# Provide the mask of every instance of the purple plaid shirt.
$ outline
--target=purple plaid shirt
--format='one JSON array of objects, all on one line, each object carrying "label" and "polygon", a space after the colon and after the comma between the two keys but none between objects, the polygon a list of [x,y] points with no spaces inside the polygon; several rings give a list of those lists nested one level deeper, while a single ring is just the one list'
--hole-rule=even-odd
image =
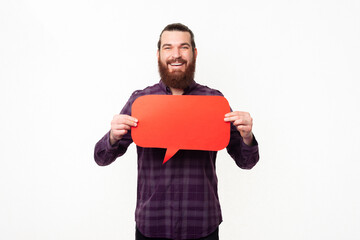
[{"label": "purple plaid shirt", "polygon": [[[138,160],[138,171],[137,202],[135,214],[136,226],[143,235],[154,238],[187,239],[194,239],[206,236],[213,232],[222,221],[220,205],[217,190],[217,179],[215,165],[217,152],[211,151],[180,150],[166,163],[162,165],[166,149],[152,148],[144,148],[137,146]],[[227,151],[241,169],[250,169],[259,161],[258,146],[255,138],[252,147],[244,144],[239,133],[233,125],[231,125],[231,135]],[[118,157],[124,154],[132,141],[130,131],[118,142],[111,146],[109,140],[109,132],[96,144],[94,156],[96,163],[102,166],[110,164]],[[141,90],[134,92],[120,113],[131,115],[131,107],[136,98],[145,95],[171,95],[170,89],[161,82]],[[193,82],[191,86],[185,90],[184,95],[218,95],[222,96],[221,92]]]}]

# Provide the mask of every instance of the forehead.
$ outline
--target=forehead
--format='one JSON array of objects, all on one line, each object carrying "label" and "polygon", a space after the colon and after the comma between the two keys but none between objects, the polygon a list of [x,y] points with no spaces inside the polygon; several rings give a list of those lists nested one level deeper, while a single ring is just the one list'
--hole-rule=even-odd
[{"label": "forehead", "polygon": [[168,44],[176,45],[177,44],[188,43],[190,46],[191,44],[191,37],[189,32],[175,31],[164,31],[161,36],[161,45]]}]

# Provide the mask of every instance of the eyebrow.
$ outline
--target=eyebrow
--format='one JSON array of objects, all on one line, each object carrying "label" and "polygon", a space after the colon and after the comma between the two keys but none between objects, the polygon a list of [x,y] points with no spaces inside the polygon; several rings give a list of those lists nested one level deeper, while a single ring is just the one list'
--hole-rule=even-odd
[{"label": "eyebrow", "polygon": [[188,43],[182,43],[181,46],[189,46],[190,48],[190,44]]},{"label": "eyebrow", "polygon": [[[192,46],[188,43],[181,43],[180,46],[190,46],[188,47]],[[172,44],[163,44],[162,47],[163,48],[168,46],[172,46]]]}]

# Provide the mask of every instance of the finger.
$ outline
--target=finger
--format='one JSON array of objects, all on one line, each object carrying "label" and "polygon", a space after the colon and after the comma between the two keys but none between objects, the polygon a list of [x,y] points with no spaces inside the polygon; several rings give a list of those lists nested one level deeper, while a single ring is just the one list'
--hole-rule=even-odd
[{"label": "finger", "polygon": [[226,114],[225,113],[225,117],[224,120],[228,122],[232,122],[237,120],[238,119],[251,119],[251,117],[249,113],[245,112],[235,111],[237,112],[233,112]]},{"label": "finger", "polygon": [[115,125],[119,125],[124,124],[129,126],[133,126],[133,127],[137,126],[137,123],[133,121],[128,119],[129,118],[118,118],[120,119],[115,119],[114,122]]},{"label": "finger", "polygon": [[138,119],[134,117],[128,115],[122,114],[116,114],[118,115],[114,115],[113,120],[116,121],[129,121],[136,122],[137,124],[138,120]]},{"label": "finger", "polygon": [[127,134],[128,131],[126,130],[111,130],[111,133],[110,133],[113,138],[117,141],[121,139],[125,134]]},{"label": "finger", "polygon": [[233,112],[232,112],[225,114],[225,117],[229,117],[243,115],[249,114],[250,113],[239,111],[235,111]]},{"label": "finger", "polygon": [[229,122],[233,122],[239,119],[239,116],[237,115],[233,116],[229,116],[224,118],[224,121]]},{"label": "finger", "polygon": [[137,125],[137,123],[131,120],[125,119],[125,121],[124,119],[122,123],[129,126],[136,127]]},{"label": "finger", "polygon": [[238,131],[240,131],[246,133],[250,133],[252,129],[252,127],[248,125],[238,125],[237,127]]},{"label": "finger", "polygon": [[236,120],[232,123],[236,126],[241,125],[251,125],[251,121],[248,119],[241,118]]},{"label": "finger", "polygon": [[137,124],[138,120],[138,119],[134,117],[128,115],[122,114],[120,115],[118,115],[130,121],[136,122]]},{"label": "finger", "polygon": [[120,124],[118,125],[114,125],[112,128],[112,129],[117,130],[130,130],[131,128],[131,126],[124,124]]},{"label": "finger", "polygon": [[119,130],[118,133],[122,135],[124,135],[128,133],[128,130]]},{"label": "finger", "polygon": [[232,117],[237,116],[236,112],[232,112],[225,114],[225,119]]},{"label": "finger", "polygon": [[232,117],[224,118],[224,120],[228,122],[232,122],[236,125],[243,124],[250,124],[251,122],[251,118],[247,118],[243,116],[236,116]]},{"label": "finger", "polygon": [[113,135],[118,138],[120,138],[129,132],[127,131],[129,130],[115,130],[114,132],[113,130]]}]

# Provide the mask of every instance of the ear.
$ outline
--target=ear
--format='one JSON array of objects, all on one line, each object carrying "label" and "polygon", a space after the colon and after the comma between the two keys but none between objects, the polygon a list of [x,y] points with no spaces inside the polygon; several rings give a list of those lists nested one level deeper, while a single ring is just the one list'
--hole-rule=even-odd
[{"label": "ear", "polygon": [[160,54],[160,53],[158,49],[157,52],[157,56],[159,62]]},{"label": "ear", "polygon": [[197,56],[197,48],[194,48],[194,60],[196,60]]}]

